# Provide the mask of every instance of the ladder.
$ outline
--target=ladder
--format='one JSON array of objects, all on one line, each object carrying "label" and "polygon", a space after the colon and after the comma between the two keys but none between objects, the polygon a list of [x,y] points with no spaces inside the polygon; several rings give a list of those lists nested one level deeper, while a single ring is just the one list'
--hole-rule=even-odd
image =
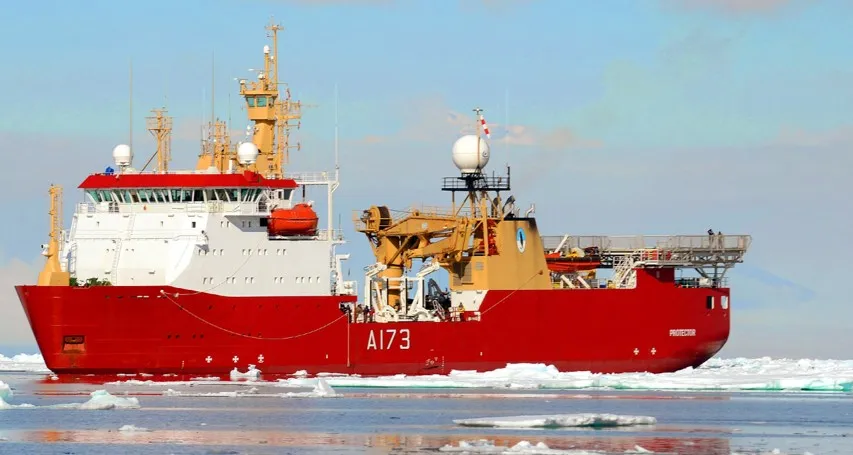
[{"label": "ladder", "polygon": [[132,234],[135,218],[135,213],[131,212],[129,215],[129,219],[125,234],[125,239],[130,239],[132,238]]},{"label": "ladder", "polygon": [[634,272],[635,263],[632,255],[619,256],[614,265],[614,273],[612,279],[612,283],[614,288],[633,287],[636,285],[636,276]]},{"label": "ladder", "polygon": [[110,281],[112,285],[117,285],[117,278],[118,266],[120,258],[120,254],[122,246],[122,240],[116,237],[115,250],[110,276]]}]

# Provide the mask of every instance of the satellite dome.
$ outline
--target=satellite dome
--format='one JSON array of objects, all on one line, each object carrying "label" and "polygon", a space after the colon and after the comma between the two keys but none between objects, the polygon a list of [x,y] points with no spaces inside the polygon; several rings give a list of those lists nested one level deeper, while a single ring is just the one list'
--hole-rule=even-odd
[{"label": "satellite dome", "polygon": [[488,143],[484,140],[475,135],[465,135],[456,140],[452,149],[452,157],[455,165],[462,173],[475,173],[479,172],[485,167],[489,160],[490,152]]},{"label": "satellite dome", "polygon": [[112,153],[114,160],[115,164],[120,167],[125,167],[130,165],[133,157],[131,149],[129,145],[123,144],[119,144],[114,148]]},{"label": "satellite dome", "polygon": [[237,155],[238,162],[243,165],[255,163],[259,154],[258,147],[254,143],[250,142],[243,142],[238,146]]}]

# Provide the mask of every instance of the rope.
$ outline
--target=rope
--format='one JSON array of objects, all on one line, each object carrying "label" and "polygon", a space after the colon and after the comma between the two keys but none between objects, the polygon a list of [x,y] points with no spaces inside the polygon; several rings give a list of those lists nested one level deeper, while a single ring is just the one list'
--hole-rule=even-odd
[{"label": "rope", "polygon": [[485,310],[481,311],[480,314],[481,316],[485,314],[509,298],[515,293],[522,289],[531,281],[537,276],[544,274],[541,270],[535,273],[518,288],[512,291],[508,294],[496,302],[496,303]]},{"label": "rope", "polygon": [[159,292],[180,309],[200,321],[214,328],[227,333],[245,338],[269,341],[283,341],[303,337],[320,331],[328,327],[347,316],[345,314],[318,328],[300,334],[284,337],[263,337],[247,335],[230,330],[215,324],[203,318],[188,310],[176,301],[168,294],[163,289]]}]

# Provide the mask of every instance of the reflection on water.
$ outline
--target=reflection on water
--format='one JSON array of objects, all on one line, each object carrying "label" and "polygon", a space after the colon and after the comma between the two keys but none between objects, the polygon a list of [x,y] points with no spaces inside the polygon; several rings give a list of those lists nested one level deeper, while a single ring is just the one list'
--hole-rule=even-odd
[{"label": "reflection on water", "polygon": [[498,433],[486,433],[417,435],[393,433],[367,434],[343,434],[316,432],[168,430],[125,432],[113,430],[18,430],[0,432],[9,442],[107,444],[114,445],[137,444],[169,444],[213,446],[222,445],[263,445],[297,447],[326,446],[371,447],[389,451],[434,449],[447,445],[458,446],[460,441],[486,439],[500,446],[512,446],[521,441],[543,442],[553,449],[593,450],[611,453],[622,453],[635,450],[636,445],[654,452],[685,453],[730,453],[728,440],[724,438],[685,438],[642,436],[575,436],[535,434],[531,435],[509,435]]},{"label": "reflection on water", "polygon": [[[42,380],[34,375],[12,374],[1,378],[15,389],[10,404],[31,403],[41,408],[0,410],[0,453],[124,453],[141,454],[182,453],[433,453],[444,445],[458,446],[461,441],[487,440],[498,446],[511,447],[522,441],[542,442],[555,449],[595,451],[612,454],[635,450],[636,446],[658,453],[699,454],[760,453],[779,448],[782,453],[853,454],[853,395],[751,393],[560,390],[396,389],[341,388],[339,398],[284,398],[274,394],[296,390],[268,382],[226,382],[195,381],[191,384],[174,384],[181,378],[165,377],[170,383],[103,383],[148,377],[111,377],[105,380]],[[601,429],[579,428],[541,429],[467,428],[452,424],[455,419],[587,412],[654,416],[657,425]],[[142,409],[118,411],[87,411],[44,408],[53,404],[86,401],[90,392],[103,388],[117,396],[138,396]],[[199,393],[246,390],[246,396],[212,397],[163,396],[165,389]],[[118,431],[124,424],[152,429],[144,432]]]}]

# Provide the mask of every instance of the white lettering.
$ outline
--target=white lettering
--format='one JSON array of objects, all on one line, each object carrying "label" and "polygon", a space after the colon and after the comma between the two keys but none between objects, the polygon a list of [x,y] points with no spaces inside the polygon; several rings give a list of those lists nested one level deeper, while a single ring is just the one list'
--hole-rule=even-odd
[{"label": "white lettering", "polygon": [[400,348],[402,350],[408,350],[410,347],[410,337],[409,339],[410,334],[409,329],[401,329],[400,332],[402,340],[406,343],[404,344],[401,343]]},{"label": "white lettering", "polygon": [[669,336],[674,337],[692,337],[696,336],[696,329],[669,329]]},{"label": "white lettering", "polygon": [[[379,340],[377,344],[375,331],[371,330],[369,334],[367,345],[367,350],[390,350],[396,347],[397,349],[406,350],[410,349],[410,333],[409,329],[399,329],[400,339],[396,338],[398,331],[397,329],[380,329],[378,336]],[[395,340],[397,341],[395,345]]]},{"label": "white lettering", "polygon": [[390,338],[388,341],[386,349],[391,349],[391,346],[396,335],[396,329],[389,329]]},{"label": "white lettering", "polygon": [[371,331],[369,337],[367,347],[368,350],[373,349],[373,350],[377,349],[376,343],[373,331]]}]

